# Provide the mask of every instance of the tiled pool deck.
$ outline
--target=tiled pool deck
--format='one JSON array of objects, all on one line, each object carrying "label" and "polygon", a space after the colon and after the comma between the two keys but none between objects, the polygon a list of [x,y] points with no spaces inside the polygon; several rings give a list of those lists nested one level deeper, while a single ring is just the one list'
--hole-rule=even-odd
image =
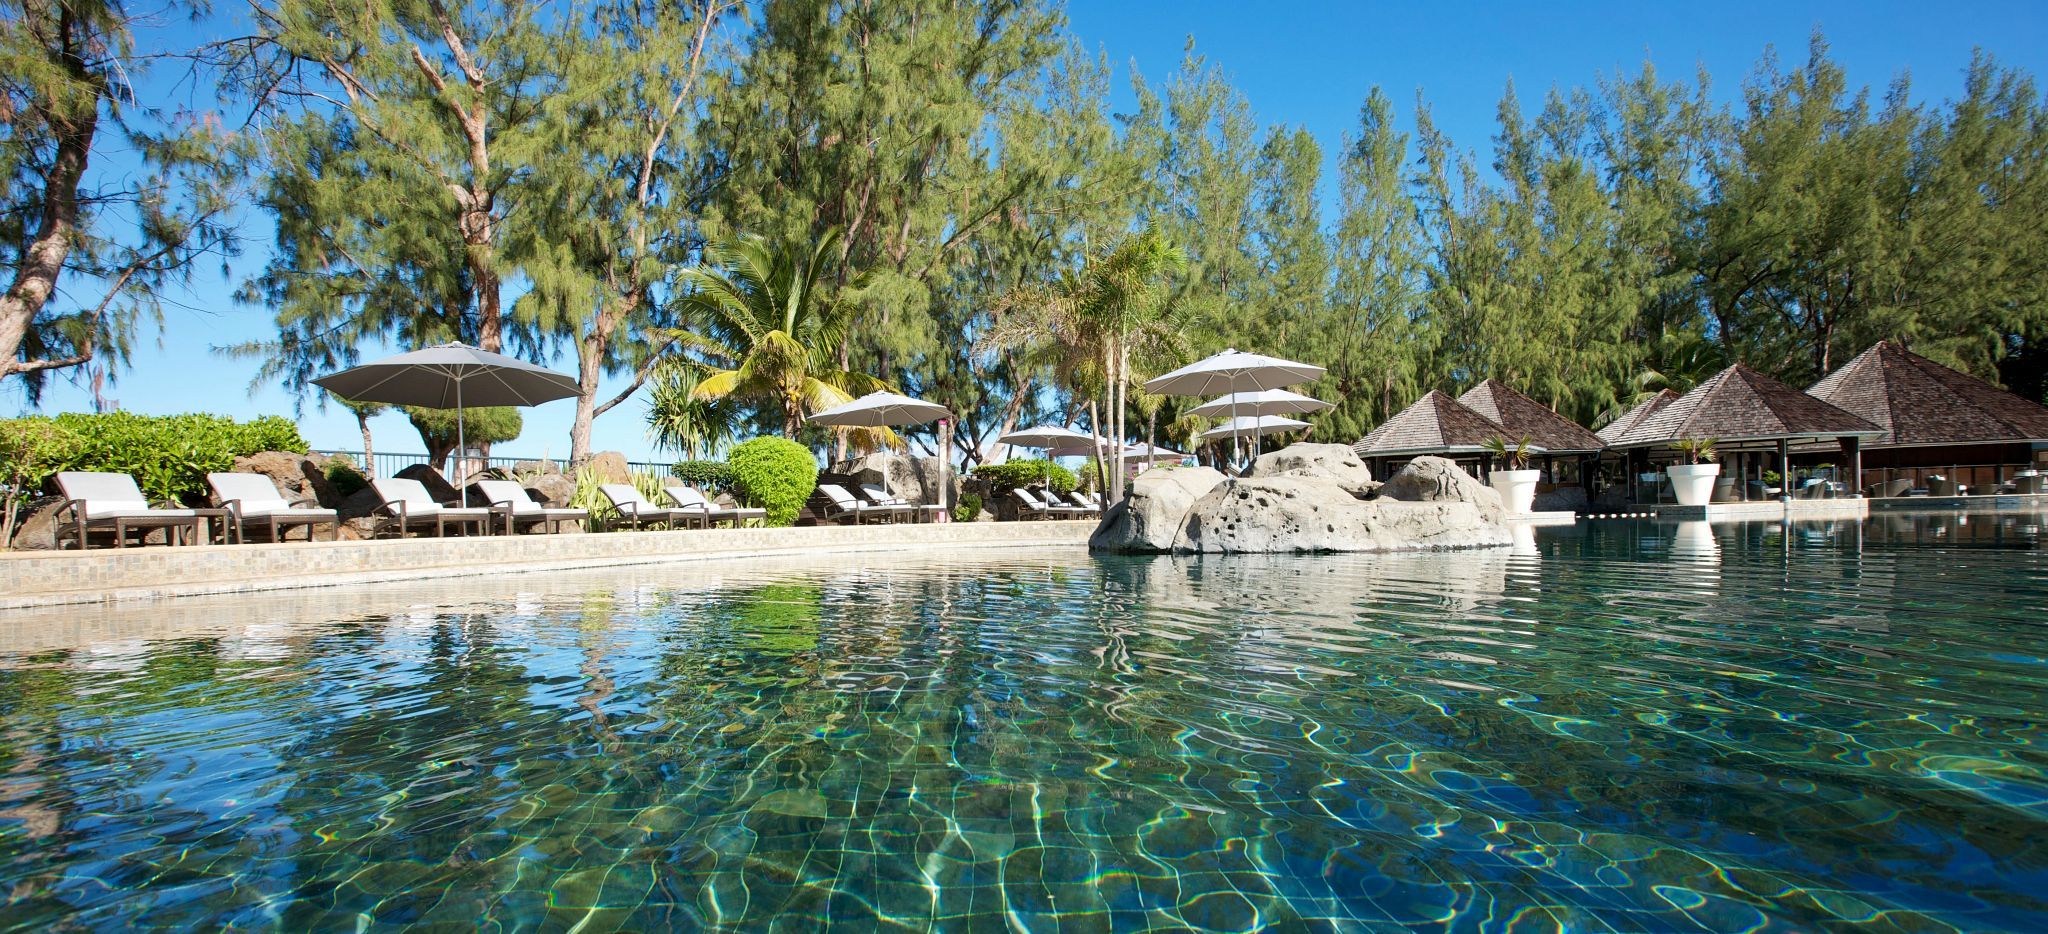
[{"label": "tiled pool deck", "polygon": [[273,590],[538,570],[567,569],[769,555],[839,553],[1084,544],[1096,525],[1092,520],[734,529],[406,539],[402,540],[134,548],[0,554],[0,609],[147,599],[189,595]]}]

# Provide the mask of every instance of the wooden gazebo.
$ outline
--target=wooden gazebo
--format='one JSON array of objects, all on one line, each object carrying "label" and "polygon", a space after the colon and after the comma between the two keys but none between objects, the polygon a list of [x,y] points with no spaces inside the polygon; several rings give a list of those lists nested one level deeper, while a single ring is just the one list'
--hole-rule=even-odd
[{"label": "wooden gazebo", "polygon": [[[1739,363],[1709,378],[1691,391],[1637,420],[1632,426],[1610,437],[1610,447],[1628,452],[1632,476],[1678,456],[1671,448],[1678,441],[1714,439],[1724,462],[1735,468],[1732,477],[1726,467],[1715,497],[1720,500],[1755,498],[1765,487],[1761,474],[1774,463],[1781,474],[1780,493],[1789,492],[1792,471],[1790,448],[1793,443],[1834,442],[1852,466],[1860,461],[1862,440],[1883,436],[1883,430],[1854,414]],[[1754,472],[1757,481],[1745,482]],[[1854,465],[1849,476],[1858,476]]]},{"label": "wooden gazebo", "polygon": [[1521,437],[1441,391],[1432,390],[1353,444],[1354,451],[1371,465],[1375,476],[1384,477],[1390,461],[1425,455],[1436,455],[1459,459],[1484,458],[1488,441],[1498,438],[1512,441]]},{"label": "wooden gazebo", "polygon": [[2012,481],[2048,471],[2048,408],[1910,351],[1896,341],[1879,342],[1808,389],[1809,393],[1875,424],[1884,434],[1867,442],[1856,484],[1870,495],[1899,495],[1907,490],[1954,484],[1973,492],[1991,492]]}]

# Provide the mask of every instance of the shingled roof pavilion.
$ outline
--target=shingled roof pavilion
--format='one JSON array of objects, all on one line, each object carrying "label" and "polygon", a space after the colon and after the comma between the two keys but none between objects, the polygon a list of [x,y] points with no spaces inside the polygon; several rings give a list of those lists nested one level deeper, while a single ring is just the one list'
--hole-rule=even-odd
[{"label": "shingled roof pavilion", "polygon": [[1484,452],[1486,442],[1492,439],[1510,437],[1507,429],[1442,392],[1431,390],[1415,402],[1383,423],[1353,445],[1360,457],[1378,458],[1427,455],[1479,454]]},{"label": "shingled roof pavilion", "polygon": [[1650,398],[1636,405],[1616,419],[1596,432],[1596,436],[1605,444],[1611,444],[1623,434],[1666,406],[1680,398],[1680,393],[1666,387]]},{"label": "shingled roof pavilion", "polygon": [[[1734,461],[1732,476],[1726,470],[1716,496],[1724,500],[1781,495],[1791,488],[1783,479],[1793,477],[1790,444],[1834,441],[1852,464],[1860,457],[1860,441],[1884,435],[1883,430],[1862,418],[1739,363],[1698,384],[1692,391],[1640,417],[1630,426],[1609,436],[1610,447],[1632,451],[1629,458],[1640,467],[1648,467],[1653,453],[1676,454],[1669,449],[1678,441],[1714,439],[1725,461]],[[1765,469],[1780,471],[1778,486],[1770,486]]]},{"label": "shingled roof pavilion", "polygon": [[2048,408],[1910,351],[1897,342],[1883,340],[1814,385],[1808,393],[1874,423],[1884,434],[1867,442],[1859,486],[1876,495],[1897,495],[1907,489],[1946,489],[1946,484],[1960,484],[1970,492],[1992,492],[2010,484],[2017,492],[2040,492],[2038,474],[2048,467]]},{"label": "shingled roof pavilion", "polygon": [[1504,428],[1509,439],[1525,438],[1551,455],[1596,453],[1607,445],[1600,437],[1535,400],[1494,379],[1487,379],[1457,398],[1457,402]]}]

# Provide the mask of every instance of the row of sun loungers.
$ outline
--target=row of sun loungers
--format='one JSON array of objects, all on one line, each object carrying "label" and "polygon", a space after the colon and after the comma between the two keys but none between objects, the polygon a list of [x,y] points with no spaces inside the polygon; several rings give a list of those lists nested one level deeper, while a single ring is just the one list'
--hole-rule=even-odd
[{"label": "row of sun loungers", "polygon": [[1100,516],[1103,507],[1101,501],[1092,494],[1085,496],[1077,491],[1069,493],[1064,501],[1048,489],[1042,497],[1032,490],[1017,488],[1011,492],[1020,502],[1019,517],[1023,519],[1074,519]]}]

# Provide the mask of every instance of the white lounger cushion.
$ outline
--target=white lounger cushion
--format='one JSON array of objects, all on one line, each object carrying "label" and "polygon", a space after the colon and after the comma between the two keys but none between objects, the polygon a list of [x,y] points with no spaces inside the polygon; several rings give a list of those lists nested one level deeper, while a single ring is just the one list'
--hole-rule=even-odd
[{"label": "white lounger cushion", "polygon": [[336,516],[336,510],[296,506],[283,496],[269,477],[260,474],[246,473],[214,472],[207,475],[209,485],[213,488],[217,500],[224,505],[234,501],[243,518],[271,517],[290,518],[322,518]]},{"label": "white lounger cushion", "polygon": [[602,484],[599,489],[622,515],[630,516],[664,518],[672,514],[672,510],[661,507],[649,501],[631,484],[615,484]]},{"label": "white lounger cushion", "polygon": [[462,517],[483,517],[489,515],[489,510],[478,508],[446,507],[434,501],[423,484],[416,480],[397,478],[378,478],[371,483],[386,504],[403,503],[408,516],[427,516],[437,514]]},{"label": "white lounger cushion", "polygon": [[474,484],[491,504],[508,503],[514,516],[585,516],[585,510],[565,507],[547,507],[533,500],[530,493],[516,482],[509,480],[479,480]]},{"label": "white lounger cushion", "polygon": [[66,471],[57,473],[57,482],[65,497],[85,501],[85,514],[88,519],[123,517],[152,517],[173,518],[195,516],[191,509],[153,509],[131,476],[121,473]]}]

